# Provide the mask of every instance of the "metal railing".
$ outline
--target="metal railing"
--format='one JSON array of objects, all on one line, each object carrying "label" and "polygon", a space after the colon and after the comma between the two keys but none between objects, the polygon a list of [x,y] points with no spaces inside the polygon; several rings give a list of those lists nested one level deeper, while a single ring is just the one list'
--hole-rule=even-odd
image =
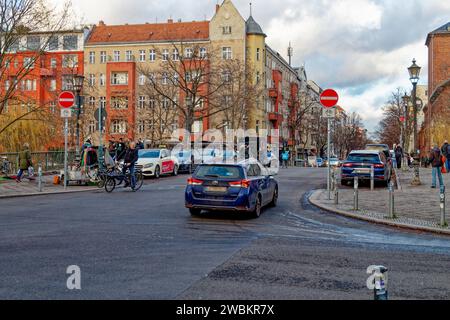
[{"label": "metal railing", "polygon": [[[60,170],[64,168],[64,151],[49,151],[47,152],[31,152],[31,156],[33,165],[36,169],[39,166],[41,166],[43,172],[47,172],[51,171]],[[0,153],[0,158],[6,157],[9,162],[9,170],[8,174],[14,174],[18,172],[19,166],[19,152],[13,153]],[[75,161],[75,151],[68,151],[68,159],[69,163]]]}]

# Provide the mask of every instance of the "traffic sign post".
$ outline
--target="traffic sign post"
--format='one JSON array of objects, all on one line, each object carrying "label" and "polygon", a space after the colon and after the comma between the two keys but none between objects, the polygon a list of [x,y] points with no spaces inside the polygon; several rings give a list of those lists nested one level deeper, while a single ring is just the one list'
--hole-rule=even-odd
[{"label": "traffic sign post", "polygon": [[331,145],[331,120],[334,115],[335,117],[335,110],[331,112],[329,110],[337,105],[339,97],[336,91],[331,89],[326,89],[328,90],[323,91],[320,97],[320,101],[322,105],[325,109],[325,112],[327,116],[327,160],[328,158],[327,165],[327,186],[328,200],[331,200],[331,168],[330,163],[331,151],[330,153]]},{"label": "traffic sign post", "polygon": [[75,101],[75,97],[73,93],[69,91],[64,91],[59,95],[58,102],[61,108],[61,118],[65,118],[64,133],[65,146],[64,157],[64,188],[66,191],[68,179],[68,119],[71,115],[72,112],[70,108],[74,105]]}]

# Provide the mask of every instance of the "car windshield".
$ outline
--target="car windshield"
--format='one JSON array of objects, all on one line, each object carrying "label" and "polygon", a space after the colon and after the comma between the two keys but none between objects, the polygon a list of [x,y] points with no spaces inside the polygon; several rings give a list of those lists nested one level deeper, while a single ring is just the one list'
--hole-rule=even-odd
[{"label": "car windshield", "polygon": [[350,154],[347,160],[347,161],[358,162],[379,162],[380,160],[378,154],[358,154],[354,153],[356,154]]},{"label": "car windshield", "polygon": [[139,158],[159,158],[160,156],[160,151],[156,150],[139,150]]},{"label": "car windshield", "polygon": [[182,151],[180,152],[176,155],[180,158],[189,158],[191,155],[191,151]]},{"label": "car windshield", "polygon": [[381,145],[367,145],[367,150],[377,150],[381,151],[388,150],[390,149],[385,146]]},{"label": "car windshield", "polygon": [[196,178],[217,178],[236,179],[240,179],[244,178],[242,174],[243,170],[239,167],[235,166],[200,166],[195,174]]}]

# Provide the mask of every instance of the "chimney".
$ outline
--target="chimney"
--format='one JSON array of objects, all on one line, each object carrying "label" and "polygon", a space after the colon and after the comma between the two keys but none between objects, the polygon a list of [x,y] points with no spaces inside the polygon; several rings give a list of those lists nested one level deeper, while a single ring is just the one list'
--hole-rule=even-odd
[{"label": "chimney", "polygon": [[168,19],[168,23],[173,23],[173,19],[169,18],[171,19]]},{"label": "chimney", "polygon": [[103,20],[100,20],[98,24],[100,26],[105,26],[105,24]]},{"label": "chimney", "polygon": [[220,7],[220,5],[218,4],[216,4],[216,13],[217,13]]}]

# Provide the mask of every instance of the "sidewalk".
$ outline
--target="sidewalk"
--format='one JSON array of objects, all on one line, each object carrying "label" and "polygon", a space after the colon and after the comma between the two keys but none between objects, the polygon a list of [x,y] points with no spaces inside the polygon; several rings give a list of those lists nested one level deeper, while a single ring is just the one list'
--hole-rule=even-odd
[{"label": "sidewalk", "polygon": [[24,178],[19,184],[14,180],[0,180],[0,198],[21,197],[28,196],[45,195],[63,193],[83,192],[87,191],[91,191],[100,190],[94,186],[80,186],[72,184],[67,187],[65,191],[63,185],[53,185],[53,175],[42,176],[42,190],[40,193],[39,190],[38,179],[29,181],[31,180]]},{"label": "sidewalk", "polygon": [[[355,218],[394,226],[441,233],[450,234],[450,227],[441,228],[440,223],[440,200],[439,186],[435,189],[431,189],[431,169],[420,168],[420,172],[421,186],[411,186],[410,183],[413,178],[413,169],[405,172],[398,170],[398,174],[401,188],[394,191],[395,199],[395,209],[396,219],[387,219],[389,211],[389,193],[387,188],[377,187],[374,191],[370,191],[370,187],[366,186],[359,187],[359,209],[357,212],[353,210],[353,188],[339,186],[339,203],[336,207],[333,200],[328,200],[326,190],[317,190],[311,195],[310,200],[312,204],[328,211],[334,212]],[[444,174],[444,182],[446,186],[446,220],[450,223],[450,174]]]}]

